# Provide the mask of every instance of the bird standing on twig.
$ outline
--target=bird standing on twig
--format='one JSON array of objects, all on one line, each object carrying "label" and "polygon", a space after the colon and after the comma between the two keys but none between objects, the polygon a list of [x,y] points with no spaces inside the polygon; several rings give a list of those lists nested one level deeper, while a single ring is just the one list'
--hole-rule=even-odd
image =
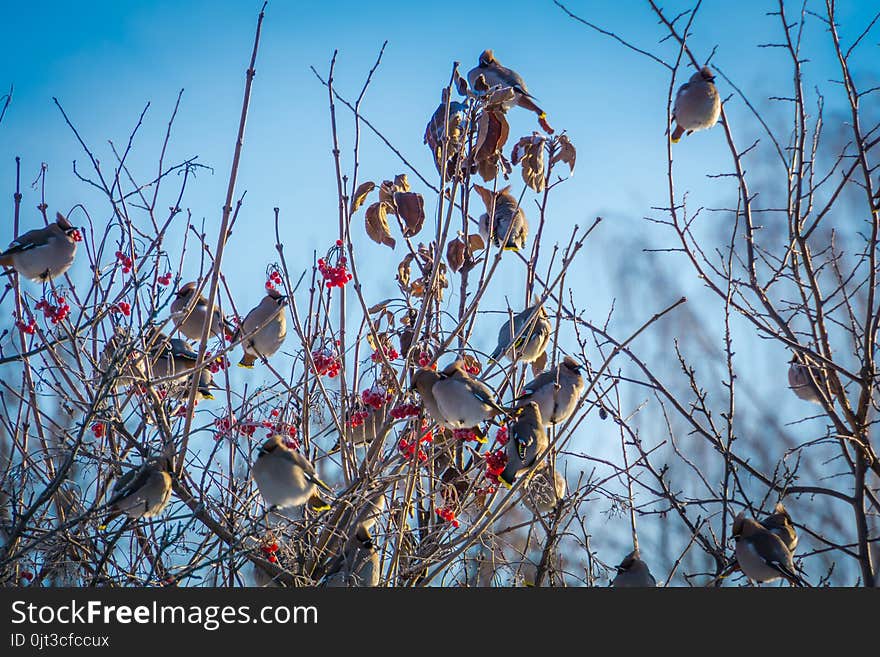
[{"label": "bird standing on twig", "polygon": [[100,527],[105,527],[113,519],[124,512],[131,519],[149,518],[158,515],[166,506],[170,498],[172,481],[170,472],[170,462],[166,457],[145,462],[138,468],[133,468],[120,477],[114,486],[112,495],[108,505],[111,510]]},{"label": "bird standing on twig", "polygon": [[[170,311],[175,323],[175,327],[188,338],[194,340],[201,340],[202,330],[208,315],[207,309],[208,301],[203,295],[197,292],[197,286],[196,282],[190,282],[180,288],[170,306]],[[222,339],[228,333],[233,335],[234,329],[215,305],[211,317],[211,324],[208,335],[213,335]],[[194,304],[188,314],[187,309]]]},{"label": "bird standing on twig", "polygon": [[552,326],[543,307],[536,304],[513,316],[513,324],[512,329],[510,318],[499,329],[497,345],[490,358],[496,361],[503,353],[511,362],[521,361],[525,363],[532,363],[545,353],[552,331]]},{"label": "bird standing on twig", "polygon": [[556,424],[564,422],[573,414],[584,388],[585,384],[581,371],[581,365],[572,357],[566,356],[560,364],[555,368],[540,374],[524,386],[521,396],[517,400],[517,407],[533,401],[538,404],[543,421],[548,424]]},{"label": "bird standing on twig", "polygon": [[322,511],[330,508],[329,504],[321,499],[317,493],[318,487],[330,493],[330,488],[318,477],[314,466],[306,457],[287,446],[279,434],[274,434],[260,447],[257,458],[252,468],[253,477],[264,500],[269,508],[297,507],[307,503],[314,511]]},{"label": "bird standing on twig", "polygon": [[632,587],[656,587],[656,580],[651,573],[646,563],[640,558],[640,554],[638,550],[634,550],[624,558],[622,562],[616,567],[617,573],[610,586],[617,588]]},{"label": "bird standing on twig", "polygon": [[692,75],[688,82],[682,85],[677,91],[673,112],[673,116],[676,126],[671,136],[672,143],[677,143],[685,133],[689,135],[695,131],[707,129],[713,127],[719,119],[721,108],[720,96],[714,83],[715,78],[710,68],[705,66]]},{"label": "bird standing on twig", "polygon": [[0,266],[11,267],[23,276],[33,281],[46,282],[63,274],[69,269],[74,260],[78,242],[82,240],[80,229],[73,226],[61,213],[57,213],[55,222],[43,228],[30,230],[12,241],[7,249],[0,254]]},{"label": "bird standing on twig", "polygon": [[770,582],[783,577],[795,586],[805,586],[805,582],[796,572],[791,553],[786,544],[778,535],[768,530],[753,518],[745,516],[744,512],[740,512],[734,520],[733,533],[736,542],[735,555],[740,568],[746,577],[759,583]]},{"label": "bird standing on twig", "polygon": [[242,339],[244,353],[238,365],[245,368],[253,368],[257,358],[267,358],[275,354],[279,350],[285,339],[287,331],[285,306],[288,298],[276,290],[270,289],[258,305],[248,313],[234,336],[236,340]]}]

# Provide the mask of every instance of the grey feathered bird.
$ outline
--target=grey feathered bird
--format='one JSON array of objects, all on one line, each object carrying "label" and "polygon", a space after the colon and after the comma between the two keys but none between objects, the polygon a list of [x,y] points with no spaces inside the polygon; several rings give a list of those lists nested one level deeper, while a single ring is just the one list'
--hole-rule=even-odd
[{"label": "grey feathered bird", "polygon": [[513,316],[513,328],[509,317],[499,330],[497,345],[490,357],[496,361],[503,353],[511,362],[521,361],[527,363],[533,362],[545,353],[552,331],[552,326],[543,307],[536,304]]},{"label": "grey feathered bird", "polygon": [[792,558],[792,554],[780,537],[764,527],[753,518],[745,516],[743,511],[735,518],[732,532],[736,542],[735,555],[740,568],[749,579],[760,583],[773,581],[782,577],[795,586],[805,586],[804,580],[797,574]]},{"label": "grey feathered bird", "polygon": [[7,249],[0,254],[0,266],[13,268],[21,275],[33,281],[45,282],[64,274],[73,263],[77,248],[77,242],[82,239],[79,228],[73,226],[61,213],[57,213],[55,222],[43,228],[30,230],[12,241]]},{"label": "grey feathered bird", "polygon": [[324,583],[325,587],[373,587],[378,586],[381,574],[379,554],[372,542],[363,542],[357,539],[353,539],[349,543],[344,552],[329,569]]},{"label": "grey feathered bird", "polygon": [[481,53],[477,66],[469,71],[467,75],[468,82],[472,91],[479,96],[494,87],[509,87],[515,92],[513,98],[502,107],[505,111],[516,105],[537,114],[544,130],[551,134],[553,130],[546,122],[546,113],[535,102],[535,98],[530,94],[522,77],[515,71],[501,65],[490,48]]},{"label": "grey feathered bird", "polygon": [[420,368],[414,372],[412,376],[410,389],[418,392],[424,407],[433,420],[437,422],[443,426],[448,427],[445,419],[438,405],[433,392],[433,385],[444,378],[442,374],[434,370],[426,368]]},{"label": "grey feathered bird", "polygon": [[[464,133],[463,128],[466,121],[467,107],[462,103],[456,101],[448,102],[448,89],[444,87],[441,99],[441,103],[432,116],[426,127],[424,138],[424,142],[431,150],[438,172],[441,172],[442,158],[444,143],[446,143],[447,157],[446,176],[452,175],[464,140]],[[448,122],[446,121],[447,105],[449,106],[448,113]]]},{"label": "grey feathered bird", "polygon": [[641,559],[638,551],[633,551],[626,556],[620,564],[616,567],[617,574],[610,585],[617,588],[632,587],[656,587],[656,580],[651,573],[646,563]]},{"label": "grey feathered bird", "polygon": [[170,499],[172,480],[169,473],[170,463],[165,457],[144,462],[140,467],[128,470],[115,484],[108,504],[110,511],[103,522],[102,527],[106,526],[112,519],[123,513],[133,519],[148,518],[158,515],[165,507]]},{"label": "grey feathered bird", "polygon": [[805,356],[793,354],[788,371],[788,378],[789,386],[798,398],[815,403],[820,404],[824,395],[822,391],[827,387],[827,379],[822,369],[818,365],[804,363]]},{"label": "grey feathered bird", "polygon": [[797,547],[799,539],[791,518],[782,502],[776,504],[773,513],[764,518],[761,523],[765,529],[777,535],[783,542],[789,551],[793,554]]},{"label": "grey feathered bird", "polygon": [[576,408],[585,384],[581,371],[581,365],[570,356],[566,356],[560,364],[555,368],[540,374],[524,386],[521,395],[517,400],[517,407],[533,401],[539,405],[542,419],[548,424],[555,424],[562,423],[570,417]]},{"label": "grey feathered bird", "polygon": [[517,411],[516,420],[508,426],[507,461],[505,468],[499,476],[499,482],[510,488],[516,479],[534,464],[539,454],[543,453],[548,448],[548,439],[538,404],[534,402],[528,402]]},{"label": "grey feathered bird", "polygon": [[[208,315],[207,309],[208,301],[203,295],[197,292],[197,285],[194,281],[186,284],[179,289],[170,305],[170,311],[175,323],[176,328],[188,338],[194,340],[200,340],[203,327]],[[208,334],[221,338],[227,333],[233,334],[235,329],[222,314],[219,308],[215,306],[211,316],[211,326]],[[191,306],[191,310],[187,314],[187,309]]]},{"label": "grey feathered bird", "polygon": [[[156,339],[151,350],[152,372],[154,378],[160,379],[171,378],[166,383],[169,398],[179,399],[188,396],[192,373],[199,356],[187,341],[177,338],[168,338],[163,332]],[[206,368],[202,368],[198,373],[197,399],[214,399],[213,392],[217,387],[213,382],[213,374]]]},{"label": "grey feathered bird", "polygon": [[507,412],[497,404],[494,394],[486,384],[470,376],[465,369],[463,362],[457,360],[442,371],[441,378],[432,385],[431,390],[445,426],[454,429],[466,429],[473,428],[500,413]]},{"label": "grey feathered bird", "polygon": [[522,498],[523,504],[536,515],[543,515],[555,510],[561,500],[565,497],[567,490],[566,480],[561,472],[553,467],[552,484],[551,483],[551,467],[543,467],[534,474],[525,484]]},{"label": "grey feathered bird", "polygon": [[715,77],[709,67],[704,66],[697,72],[692,75],[688,82],[682,85],[677,92],[673,112],[673,118],[676,122],[676,126],[671,136],[672,143],[677,143],[683,134],[710,128],[716,124],[720,115],[721,105],[720,96],[714,84]]},{"label": "grey feathered bird", "polygon": [[314,465],[304,456],[285,445],[281,436],[275,433],[260,447],[257,458],[252,468],[253,477],[267,506],[271,508],[298,507],[308,502],[311,508],[317,512],[331,508],[317,494],[318,487],[330,493],[331,489],[317,476]]},{"label": "grey feathered bird", "polygon": [[256,307],[249,312],[243,321],[236,334],[235,339],[243,339],[244,354],[238,366],[252,369],[258,358],[267,358],[275,354],[280,348],[286,336],[286,312],[284,308],[287,302],[287,297],[273,289],[267,291],[266,295]]},{"label": "grey feathered bird", "polygon": [[[510,185],[494,193],[476,184],[475,188],[482,198],[487,210],[479,219],[479,228],[480,234],[484,241],[507,250],[518,251],[524,249],[528,238],[529,226],[524,211],[519,205],[516,198],[510,193]],[[488,214],[495,206],[491,222]]]}]

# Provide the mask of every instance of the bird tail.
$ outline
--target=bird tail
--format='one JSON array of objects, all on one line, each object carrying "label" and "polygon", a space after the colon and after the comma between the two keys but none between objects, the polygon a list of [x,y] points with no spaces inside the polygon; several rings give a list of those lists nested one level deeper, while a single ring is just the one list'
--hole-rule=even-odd
[{"label": "bird tail", "polygon": [[671,141],[674,143],[678,143],[685,132],[685,130],[681,125],[677,125],[671,136]]},{"label": "bird tail", "polygon": [[499,357],[501,356],[505,349],[500,345],[496,347],[496,348],[489,357],[490,360],[498,362]]},{"label": "bird tail", "polygon": [[256,356],[246,353],[245,353],[242,358],[237,366],[248,369],[253,369],[256,361]]},{"label": "bird tail", "polygon": [[319,496],[316,494],[310,497],[308,502],[309,506],[313,511],[318,512],[328,511],[331,507],[329,503],[325,501]]}]

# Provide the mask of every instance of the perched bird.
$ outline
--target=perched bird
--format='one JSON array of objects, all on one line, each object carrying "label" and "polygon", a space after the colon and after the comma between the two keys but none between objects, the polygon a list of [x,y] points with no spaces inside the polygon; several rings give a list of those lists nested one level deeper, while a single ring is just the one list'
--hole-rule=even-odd
[{"label": "perched bird", "polygon": [[646,563],[640,559],[639,550],[635,550],[626,556],[620,564],[616,567],[617,573],[611,584],[612,587],[620,588],[627,587],[656,587],[656,580],[652,575]]},{"label": "perched bird", "polygon": [[793,355],[789,365],[788,376],[789,386],[798,398],[815,403],[820,404],[823,397],[823,390],[828,387],[825,374],[818,365],[803,363],[804,356]]},{"label": "perched bird", "polygon": [[314,466],[307,458],[285,445],[280,434],[274,434],[260,447],[257,458],[252,468],[253,477],[266,504],[271,508],[296,507],[308,503],[313,510],[318,511],[326,510],[331,507],[317,495],[317,488],[330,492],[330,488],[318,478]]},{"label": "perched bird", "polygon": [[33,281],[45,282],[64,274],[74,262],[78,242],[82,240],[80,229],[71,225],[61,213],[57,213],[55,222],[43,228],[30,230],[12,241],[7,249],[0,254],[0,266],[11,267],[23,276]]},{"label": "perched bird", "polygon": [[789,551],[793,554],[797,547],[799,539],[791,518],[782,502],[776,504],[773,513],[764,518],[761,523],[763,527],[780,538],[786,546]]},{"label": "perched bird", "polygon": [[735,555],[740,568],[747,578],[760,583],[774,581],[782,576],[795,586],[805,586],[804,582],[796,572],[791,553],[786,544],[778,535],[765,528],[753,518],[747,517],[741,512],[735,518],[732,532],[736,542]]},{"label": "perched bird", "polygon": [[537,114],[542,128],[551,135],[554,131],[546,122],[546,113],[534,102],[535,98],[530,94],[522,77],[516,72],[501,65],[490,48],[482,52],[479,58],[478,66],[470,70],[467,75],[468,83],[477,96],[494,87],[505,87],[513,89],[514,93],[513,99],[503,107],[505,111],[516,105]]},{"label": "perched bird", "polygon": [[344,552],[330,567],[324,583],[325,587],[374,587],[378,585],[381,573],[379,554],[372,542],[365,542],[355,539],[350,541]]},{"label": "perched bird", "polygon": [[508,427],[507,462],[505,468],[499,476],[499,481],[509,489],[517,477],[533,465],[540,454],[548,448],[548,438],[544,428],[540,409],[537,403],[529,402],[517,411],[516,420]]},{"label": "perched bird", "polygon": [[[518,251],[525,248],[529,230],[529,226],[524,212],[518,203],[516,198],[509,192],[511,186],[507,186],[495,193],[476,184],[475,188],[483,199],[487,212],[480,216],[479,225],[480,235],[487,244],[490,240],[497,247],[502,247],[506,250]],[[494,206],[491,223],[488,213],[493,211]]]},{"label": "perched bird", "polygon": [[144,380],[146,371],[143,353],[135,344],[131,338],[130,333],[125,327],[117,325],[114,329],[114,333],[108,339],[97,363],[96,376],[98,383],[104,376],[112,380],[112,388],[127,387],[140,380]]},{"label": "perched bird", "polygon": [[363,498],[363,504],[357,511],[355,516],[354,533],[355,537],[365,545],[372,545],[372,539],[370,531],[382,516],[386,507],[386,503],[384,491],[378,490],[367,494]]},{"label": "perched bird", "polygon": [[[208,300],[201,294],[197,292],[197,286],[196,282],[190,282],[180,288],[170,306],[171,315],[175,322],[175,327],[188,338],[194,340],[201,340],[202,330],[208,314],[207,310]],[[228,333],[233,334],[234,328],[221,313],[220,309],[215,306],[211,315],[210,335],[222,338]]]},{"label": "perched bird", "polygon": [[486,384],[470,376],[461,360],[457,360],[441,372],[441,378],[431,386],[431,391],[445,426],[454,429],[466,429],[473,428],[500,413],[507,412],[496,403],[494,394]]},{"label": "perched bird", "polygon": [[525,484],[522,498],[523,504],[536,515],[543,515],[555,510],[561,500],[565,497],[567,490],[566,480],[558,469],[553,468],[552,483],[551,485],[551,468],[543,467],[534,474]]},{"label": "perched bird", "polygon": [[685,132],[689,135],[695,131],[711,128],[717,123],[721,109],[721,103],[720,96],[714,84],[715,77],[709,67],[704,66],[697,72],[692,75],[688,82],[682,85],[677,92],[673,112],[673,116],[676,126],[671,136],[672,143],[677,143]]},{"label": "perched bird", "polygon": [[[378,438],[383,441],[392,428],[390,424],[383,430],[386,425],[386,421],[388,417],[388,405],[386,404],[377,409],[371,406],[367,406],[363,411],[356,411],[354,412],[366,413],[356,425],[352,422],[349,423],[348,430],[348,437],[350,442],[354,445],[359,446],[368,445]],[[338,440],[332,451],[337,451],[340,447]]]},{"label": "perched bird", "polygon": [[148,518],[158,515],[165,508],[170,498],[172,482],[170,472],[170,462],[166,457],[145,462],[138,468],[133,468],[120,477],[114,486],[112,494],[108,504],[110,511],[103,522],[103,528],[113,519],[124,512],[131,519]]},{"label": "perched bird", "polygon": [[426,368],[421,368],[414,372],[412,376],[410,389],[418,392],[424,407],[433,420],[444,426],[448,426],[435,398],[433,391],[434,384],[443,379],[444,375],[434,370]]},{"label": "perched bird", "polygon": [[[151,355],[153,377],[160,379],[171,378],[166,383],[169,397],[178,399],[188,396],[192,373],[199,356],[189,343],[179,338],[168,338],[164,333],[160,333],[153,344]],[[217,387],[213,382],[213,374],[206,368],[202,368],[198,373],[197,399],[214,399],[213,392]]]},{"label": "perched bird", "polygon": [[285,306],[287,302],[287,297],[281,294],[277,290],[271,289],[257,306],[249,312],[238,329],[234,339],[244,341],[243,345],[244,353],[238,367],[252,368],[258,358],[268,358],[278,351],[285,339],[287,330]]},{"label": "perched bird", "polygon": [[509,319],[503,324],[499,331],[497,345],[490,357],[496,361],[503,353],[511,362],[521,361],[527,363],[535,362],[545,352],[553,330],[543,306],[534,305],[513,316],[513,328]]},{"label": "perched bird", "polygon": [[581,371],[581,365],[570,356],[566,356],[560,364],[554,369],[540,374],[524,386],[521,396],[517,400],[517,407],[532,401],[536,402],[540,408],[541,416],[545,423],[552,424],[562,423],[570,417],[576,408],[585,384]]},{"label": "perched bird", "polygon": [[[432,116],[426,127],[424,138],[424,142],[431,150],[438,172],[441,172],[443,148],[446,141],[447,157],[446,175],[450,176],[454,172],[459,153],[464,141],[464,125],[466,121],[466,105],[456,101],[449,102],[448,89],[444,87],[441,98],[441,103]],[[447,105],[449,106],[447,123],[446,119]]]}]

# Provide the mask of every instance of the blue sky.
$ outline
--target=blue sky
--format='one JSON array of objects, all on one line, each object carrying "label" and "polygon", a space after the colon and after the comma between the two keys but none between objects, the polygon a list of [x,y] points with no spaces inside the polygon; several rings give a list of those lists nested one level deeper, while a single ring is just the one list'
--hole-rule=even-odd
[{"label": "blue sky", "polygon": [[[669,246],[667,236],[641,218],[666,202],[665,98],[669,81],[666,69],[567,18],[551,1],[451,3],[287,2],[277,0],[267,7],[238,188],[248,196],[224,266],[240,309],[250,308],[262,294],[265,266],[276,259],[270,238],[274,206],[280,206],[288,260],[303,269],[336,238],[336,202],[326,91],[308,68],[312,64],[324,75],[334,48],[339,50],[335,86],[345,97],[355,97],[385,38],[390,42],[361,111],[428,177],[436,174],[421,136],[456,59],[466,73],[484,48],[493,48],[500,61],[520,72],[558,130],[567,130],[579,153],[574,177],[553,195],[545,240],[566,240],[572,223],[588,224],[597,214],[607,218],[570,273],[576,300],[595,321],[603,319],[616,296],[619,324],[631,327],[681,295],[681,290],[655,289],[653,307],[633,306],[615,278],[622,262],[637,270],[645,255],[631,241],[639,237]],[[14,83],[14,100],[0,128],[0,189],[10,218],[15,155],[21,155],[24,186],[23,230],[37,226],[39,194],[28,186],[44,161],[49,165],[47,194],[51,212],[85,202],[97,222],[109,220],[111,208],[71,174],[72,159],[84,170],[87,160],[51,99],[55,95],[100,160],[113,162],[107,139],[122,147],[146,102],[151,103],[130,164],[140,181],[153,176],[159,147],[179,89],[185,89],[167,160],[173,163],[195,155],[215,172],[198,174],[183,202],[214,236],[220,218],[259,2],[94,2],[15,3],[14,18],[0,27],[0,92]],[[718,47],[714,62],[759,104],[791,80],[785,52],[756,46],[778,40],[778,18],[764,15],[776,3],[705,1],[690,44],[701,57]],[[688,137],[675,148],[677,185],[690,191],[690,204],[716,206],[730,200],[729,184],[703,175],[729,171],[729,158],[721,129]],[[675,52],[645,3],[571,0],[569,9],[670,61]],[[369,303],[395,294],[396,289],[387,249],[367,241],[359,214],[353,228]],[[386,180],[407,169],[376,138],[365,132],[361,152],[361,179]],[[812,20],[806,36],[811,49],[807,72],[819,83],[840,75],[821,26]],[[838,7],[844,41],[852,39],[876,11],[875,2],[844,2]],[[758,137],[757,127],[740,100],[732,99],[727,108],[741,147]],[[338,105],[344,165],[351,167],[351,113]],[[532,114],[511,111],[511,141],[538,128]],[[521,276],[520,264],[505,258],[499,277]],[[768,109],[769,123],[783,126],[785,107]],[[503,308],[503,285],[487,297],[495,309]],[[670,256],[660,265],[674,277],[681,262]],[[12,240],[11,221],[3,221],[0,241]],[[671,15],[687,3],[673,2],[666,7]],[[839,110],[839,99],[828,98],[829,111]],[[518,193],[523,184],[515,171],[512,184]],[[688,292],[700,289],[692,280],[681,287]],[[724,97],[733,91],[718,81]],[[429,213],[435,202],[426,194]]]}]

